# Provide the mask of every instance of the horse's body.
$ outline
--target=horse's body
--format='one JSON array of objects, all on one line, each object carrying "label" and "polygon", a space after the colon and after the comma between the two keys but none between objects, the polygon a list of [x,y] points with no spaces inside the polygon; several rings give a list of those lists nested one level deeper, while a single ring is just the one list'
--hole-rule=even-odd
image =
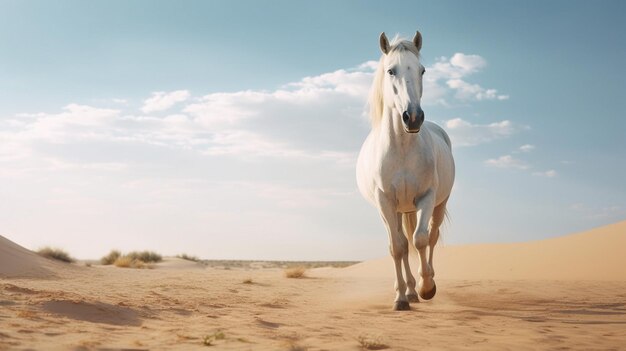
[{"label": "horse's body", "polygon": [[[385,35],[381,33],[380,44],[383,53],[371,91],[370,101],[372,129],[361,149],[357,163],[357,182],[362,195],[378,208],[389,235],[390,251],[395,263],[396,279],[396,295],[394,310],[409,310],[409,302],[418,302],[416,283],[409,266],[409,239],[418,251],[420,258],[420,276],[419,295],[426,300],[432,298],[436,291],[433,264],[433,250],[439,236],[439,228],[446,213],[446,204],[453,186],[455,169],[450,140],[442,128],[431,122],[424,122],[424,113],[420,105],[424,69],[419,60],[419,50],[421,46],[421,36],[418,32],[412,42],[397,40],[390,46]],[[403,264],[406,272],[406,283],[402,273]],[[429,246],[429,255],[427,260],[426,251]]]}]

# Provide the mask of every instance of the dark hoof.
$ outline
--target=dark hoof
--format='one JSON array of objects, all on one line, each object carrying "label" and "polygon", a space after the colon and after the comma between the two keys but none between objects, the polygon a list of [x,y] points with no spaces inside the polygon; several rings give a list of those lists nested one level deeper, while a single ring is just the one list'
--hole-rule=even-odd
[{"label": "dark hoof", "polygon": [[410,306],[408,301],[396,301],[394,304],[393,310],[396,311],[405,311],[410,310]]},{"label": "dark hoof", "polygon": [[410,303],[418,303],[419,301],[418,295],[416,294],[411,294],[407,295],[407,298]]},{"label": "dark hoof", "polygon": [[429,300],[433,298],[435,296],[436,292],[436,284],[433,284],[433,288],[430,291],[426,292],[420,289],[419,294],[419,296],[425,300]]}]

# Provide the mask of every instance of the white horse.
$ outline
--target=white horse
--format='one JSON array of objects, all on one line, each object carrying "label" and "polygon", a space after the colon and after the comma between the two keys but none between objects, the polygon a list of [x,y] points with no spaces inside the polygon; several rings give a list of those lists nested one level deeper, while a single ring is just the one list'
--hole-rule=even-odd
[{"label": "white horse", "polygon": [[[431,299],[436,293],[433,264],[433,249],[439,237],[439,228],[446,214],[446,206],[454,181],[455,168],[449,137],[442,128],[431,122],[424,122],[424,113],[420,104],[422,93],[422,79],[425,69],[421,64],[419,53],[422,43],[421,35],[418,31],[412,41],[395,39],[390,45],[385,33],[380,34],[380,48],[383,54],[376,71],[369,102],[372,128],[361,149],[357,163],[357,182],[362,195],[378,208],[389,235],[390,251],[394,261],[396,274],[394,310],[409,310],[409,302],[419,302],[416,284],[409,265],[409,238],[418,251],[420,260],[420,274],[419,295],[424,299]],[[406,283],[402,273],[402,264],[406,274]],[[429,257],[425,255],[429,246]]]}]

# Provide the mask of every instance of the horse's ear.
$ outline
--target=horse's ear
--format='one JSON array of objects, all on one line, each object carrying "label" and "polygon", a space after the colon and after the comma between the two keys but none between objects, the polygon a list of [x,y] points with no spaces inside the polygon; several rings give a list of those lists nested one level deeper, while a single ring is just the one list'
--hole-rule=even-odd
[{"label": "horse's ear", "polygon": [[418,31],[416,31],[416,33],[413,39],[413,42],[415,46],[416,46],[418,51],[420,51],[422,46],[422,36],[420,32]]},{"label": "horse's ear", "polygon": [[379,41],[380,45],[380,48],[383,53],[383,54],[387,54],[389,52],[390,46],[387,38],[384,32],[383,31],[380,35]]}]

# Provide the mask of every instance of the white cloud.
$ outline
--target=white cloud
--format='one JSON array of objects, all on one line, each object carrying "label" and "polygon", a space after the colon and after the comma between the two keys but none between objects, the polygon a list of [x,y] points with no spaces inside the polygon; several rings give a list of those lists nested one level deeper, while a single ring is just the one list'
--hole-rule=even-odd
[{"label": "white cloud", "polygon": [[443,126],[449,134],[452,141],[453,146],[472,146],[507,137],[527,127],[514,125],[510,120],[504,120],[487,124],[474,124],[460,118],[455,118],[444,122]]},{"label": "white cloud", "polygon": [[450,104],[448,93],[453,92],[455,98],[463,101],[504,100],[508,99],[509,95],[498,94],[498,90],[491,88],[484,88],[478,84],[468,83],[466,77],[481,71],[487,64],[484,58],[478,55],[468,55],[461,53],[455,53],[451,58],[441,57],[431,66],[426,68],[427,72],[424,77],[424,104],[429,105],[437,104],[446,106]]},{"label": "white cloud", "polygon": [[[52,113],[22,114],[19,120],[7,120],[0,127],[0,136],[6,136],[6,141],[0,147],[0,161],[27,157],[33,145],[52,142],[64,144],[95,142],[113,145],[126,142],[129,151],[141,144],[197,151],[201,154],[212,156],[230,156],[248,160],[267,158],[302,160],[314,160],[348,166],[353,164],[356,157],[356,143],[360,142],[358,134],[348,133],[361,126],[360,119],[365,97],[359,86],[364,85],[368,72],[340,70],[316,77],[309,77],[273,92],[261,91],[247,91],[210,94],[187,106],[182,106],[180,111],[163,117],[127,114],[117,110],[73,104],[66,106],[63,112],[56,114]],[[346,140],[346,136],[351,136],[355,146],[340,145]],[[335,125],[334,132],[328,130],[328,125]],[[29,166],[22,166],[22,169],[35,170]]]},{"label": "white cloud", "polygon": [[310,77],[305,77],[299,82],[289,84],[287,87],[295,87],[296,91],[305,92],[320,92],[325,90],[329,90],[345,94],[356,97],[362,98],[366,97],[369,90],[373,74],[372,73],[376,67],[371,64],[371,61],[358,66],[356,69],[350,71],[344,70],[339,70],[332,72]]},{"label": "white cloud", "polygon": [[456,91],[455,96],[461,100],[475,100],[479,101],[484,100],[494,100],[492,99],[505,100],[510,97],[507,95],[498,95],[496,89],[486,89],[477,84],[471,84],[464,81],[460,79],[451,79],[447,81],[447,86]]},{"label": "white cloud", "polygon": [[357,66],[357,69],[360,70],[368,70],[373,71],[377,68],[379,63],[378,61],[370,60],[371,61],[367,61]]},{"label": "white cloud", "polygon": [[255,109],[250,108],[250,105],[259,105],[265,102],[270,95],[264,92],[244,91],[232,93],[216,93],[207,95],[201,98],[200,102],[191,104],[185,107],[182,112],[186,113],[194,117],[196,122],[206,128],[211,129],[220,128],[237,124],[242,120],[257,115],[259,111]]},{"label": "white cloud", "polygon": [[525,144],[521,146],[520,146],[518,150],[522,152],[530,152],[535,149],[535,146],[530,144]]},{"label": "white cloud", "polygon": [[178,90],[171,92],[153,92],[151,97],[145,100],[142,108],[141,109],[142,112],[147,113],[156,112],[166,110],[172,107],[176,104],[180,102],[186,101],[190,96],[189,91],[185,90]]},{"label": "white cloud", "polygon": [[511,155],[505,155],[495,159],[489,159],[485,161],[485,164],[492,167],[510,169],[516,169],[525,170],[531,167],[525,162],[521,160],[513,158]]},{"label": "white cloud", "polygon": [[[519,159],[517,159],[510,155],[505,155],[495,159],[489,159],[485,161],[485,164],[492,167],[503,168],[511,168],[525,170],[530,170],[534,168],[532,165],[527,162]],[[553,169],[542,171],[535,171],[531,173],[533,176],[551,178],[558,176],[558,172]],[[535,149],[535,146],[530,144],[524,144],[512,152],[513,154],[528,153]]]},{"label": "white cloud", "polygon": [[287,143],[274,140],[252,132],[239,130],[226,130],[215,134],[211,140],[211,145],[203,152],[208,155],[227,155],[236,156],[246,159],[252,159],[266,157],[287,158],[303,160],[310,159],[325,160],[344,165],[352,165],[356,159],[356,154],[352,152],[330,151],[324,150],[313,152],[292,147]]},{"label": "white cloud", "polygon": [[[139,115],[124,110],[127,100],[117,98],[109,101],[121,109],[102,108],[71,103],[58,113],[20,114],[0,122],[0,161],[13,163],[15,169],[34,171],[42,156],[60,159],[65,157],[48,147],[46,143],[65,145],[72,153],[91,154],[89,145],[99,144],[99,148],[114,149],[123,144],[127,154],[146,146],[171,149],[192,150],[201,155],[235,157],[246,160],[256,160],[268,158],[287,160],[312,160],[340,165],[352,165],[368,127],[364,114],[364,108],[377,61],[368,61],[355,67],[306,77],[273,90],[246,90],[229,93],[220,92],[206,95],[186,104],[181,104],[191,99],[190,91],[156,92],[146,99]],[[446,104],[456,91],[442,83],[452,79],[460,79],[479,71],[487,65],[481,56],[456,53],[450,59],[442,58],[426,70],[424,104]],[[456,146],[474,145],[506,137],[522,128],[506,120],[483,125],[475,124],[459,119],[446,121],[446,126]],[[123,164],[115,157],[95,161],[83,156],[86,169],[95,169],[99,163],[104,168],[116,168],[115,164]],[[172,109],[168,115],[156,117],[146,114]],[[4,173],[11,172],[10,168],[5,168]]]},{"label": "white cloud", "polygon": [[480,71],[480,70],[486,66],[486,62],[480,55],[468,55],[461,53],[455,53],[451,58],[443,57],[445,56],[439,57],[431,67],[427,67],[427,75],[433,77],[438,80],[441,79],[445,80],[462,78]]},{"label": "white cloud", "polygon": [[481,56],[477,55],[468,55],[461,53],[455,53],[450,60],[450,64],[454,67],[458,67],[462,71],[468,73],[472,73],[476,72],[486,66],[486,61]]},{"label": "white cloud", "polygon": [[546,177],[550,178],[555,177],[558,175],[557,171],[553,170],[546,170],[548,171],[543,171],[535,172],[531,173],[535,176]]},{"label": "white cloud", "polygon": [[96,138],[102,134],[104,128],[112,123],[120,114],[120,110],[99,108],[76,104],[69,104],[59,113],[51,113],[17,114],[18,123],[0,125],[0,137],[3,141],[0,145],[0,158],[6,153],[15,155],[28,154],[32,143],[44,141],[57,144],[63,144],[80,139]]},{"label": "white cloud", "polygon": [[66,111],[59,114],[44,114],[42,113],[33,115],[37,120],[34,126],[51,129],[59,129],[69,125],[95,127],[103,125],[107,123],[116,117],[120,111],[115,109],[111,109],[97,108],[85,105],[73,104],[69,104],[62,109]]}]

